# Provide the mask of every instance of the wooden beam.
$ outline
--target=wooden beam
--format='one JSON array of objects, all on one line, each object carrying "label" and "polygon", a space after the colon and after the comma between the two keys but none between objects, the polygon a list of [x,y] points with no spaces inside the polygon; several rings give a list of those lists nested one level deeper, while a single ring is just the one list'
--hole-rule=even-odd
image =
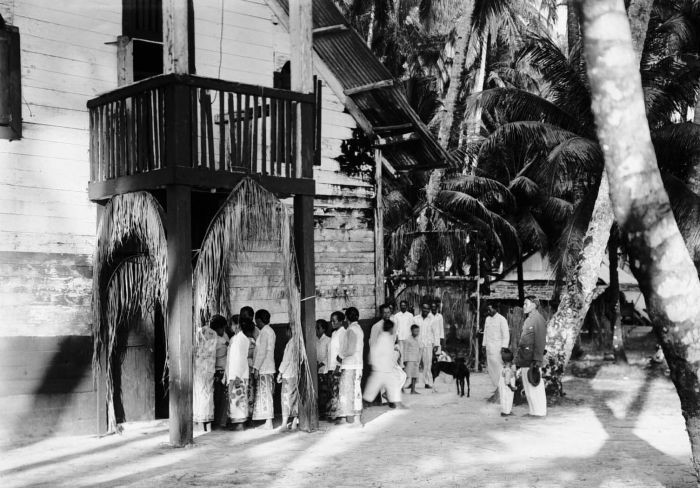
[{"label": "wooden beam", "polygon": [[365,92],[383,88],[390,87],[394,85],[394,80],[392,79],[390,80],[383,80],[351,88],[344,90],[344,93],[349,96]]},{"label": "wooden beam", "polygon": [[389,136],[382,138],[378,138],[377,142],[374,145],[374,147],[381,147],[401,144],[407,142],[413,141],[420,140],[419,134],[415,132],[409,132],[411,133],[402,134],[395,136]]},{"label": "wooden beam", "polygon": [[348,26],[343,24],[337,24],[339,25],[334,25],[321,27],[313,29],[313,34],[315,37],[339,32],[343,32],[349,30]]},{"label": "wooden beam", "polygon": [[233,188],[245,177],[250,177],[259,183],[265,188],[279,196],[306,195],[313,197],[315,193],[315,181],[310,178],[290,178],[257,174],[250,174],[241,172],[237,173],[226,171],[215,171],[198,168],[188,168],[178,167],[174,173],[173,184],[189,185],[195,188],[202,188],[207,190],[216,189],[228,190]]},{"label": "wooden beam", "polygon": [[163,30],[163,73],[181,73],[185,74],[190,72],[189,54],[189,32],[190,34],[189,22],[190,18],[188,4],[188,0],[162,0]]},{"label": "wooden beam", "polygon": [[382,194],[382,157],[381,150],[375,149],[374,153],[375,165],[375,190],[376,194],[375,217],[374,239],[375,243],[375,303],[377,311],[380,315],[379,307],[385,302],[386,296],[386,292],[384,280],[385,270],[384,235],[384,227],[383,216],[384,208]]},{"label": "wooden beam", "polygon": [[118,76],[117,85],[121,87],[133,83],[134,79],[133,74],[133,41],[127,36],[117,36],[117,58]]},{"label": "wooden beam", "polygon": [[[318,392],[317,372],[316,368],[315,299],[314,226],[314,198],[306,195],[294,195],[294,236],[301,296],[301,321],[305,342],[307,359],[313,383],[314,391]],[[289,27],[291,47],[290,65],[292,90],[304,93],[312,93],[314,89],[313,66],[313,33],[312,0],[289,0]],[[313,105],[305,104],[297,104],[296,145],[296,178],[313,178]],[[301,430],[310,432],[318,429],[318,410],[309,408],[308,399],[300,395],[299,417]]]},{"label": "wooden beam", "polygon": [[169,415],[170,441],[173,446],[180,447],[191,443],[193,438],[193,348],[192,279],[191,232],[191,191],[188,186],[172,185],[167,187],[167,236],[168,258],[168,300],[167,307],[168,329],[169,381]]},{"label": "wooden beam", "polygon": [[394,125],[380,126],[375,126],[373,130],[377,133],[392,133],[395,135],[402,134],[413,131],[414,127],[414,124],[409,122],[409,123],[398,124]]},{"label": "wooden beam", "polygon": [[145,173],[123,176],[105,181],[97,182],[92,182],[88,184],[88,196],[91,201],[98,202],[108,199],[115,195],[144,190],[152,190],[164,188],[168,184],[172,182],[172,176],[166,169],[160,169]]}]

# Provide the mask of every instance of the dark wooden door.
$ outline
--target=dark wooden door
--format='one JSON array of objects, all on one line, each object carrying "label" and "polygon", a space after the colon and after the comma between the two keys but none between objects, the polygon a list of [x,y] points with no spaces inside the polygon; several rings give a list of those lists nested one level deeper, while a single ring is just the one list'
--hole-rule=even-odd
[{"label": "dark wooden door", "polygon": [[153,317],[151,316],[133,324],[129,331],[121,372],[121,383],[122,401],[125,421],[151,420],[155,419],[155,388],[156,380],[155,376],[154,331]]}]

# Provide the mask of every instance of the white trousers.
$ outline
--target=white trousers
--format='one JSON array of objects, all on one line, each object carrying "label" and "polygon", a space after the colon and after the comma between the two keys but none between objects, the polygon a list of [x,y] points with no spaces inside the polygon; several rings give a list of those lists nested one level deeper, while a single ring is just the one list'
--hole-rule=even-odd
[{"label": "white trousers", "polygon": [[433,383],[432,372],[433,345],[429,344],[425,346],[420,348],[421,358],[423,365],[423,371],[419,376],[419,380],[417,383],[422,379],[426,387],[432,387]]},{"label": "white trousers", "polygon": [[539,384],[535,387],[531,385],[527,378],[527,375],[529,368],[521,368],[522,380],[523,380],[524,390],[529,407],[529,411],[530,415],[539,416],[546,416],[547,408],[545,388],[543,379],[540,380]]},{"label": "white trousers", "polygon": [[399,402],[401,401],[401,395],[402,377],[400,377],[394,372],[384,372],[372,371],[365,386],[363,396],[365,400],[369,402],[374,400],[381,389],[386,389],[388,401],[392,403]]},{"label": "white trousers", "polygon": [[494,386],[495,387],[499,386],[499,380],[503,366],[500,350],[501,349],[499,344],[495,345],[496,346],[487,345],[486,349],[487,359],[487,370],[490,378]]},{"label": "white trousers", "polygon": [[514,396],[514,392],[506,385],[504,379],[502,375],[499,375],[498,389],[499,393],[501,412],[506,414],[510,414],[512,410]]}]

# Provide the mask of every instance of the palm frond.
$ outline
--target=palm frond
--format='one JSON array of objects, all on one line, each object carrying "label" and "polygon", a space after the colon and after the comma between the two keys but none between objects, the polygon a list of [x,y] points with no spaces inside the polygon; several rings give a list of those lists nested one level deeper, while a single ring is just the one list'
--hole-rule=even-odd
[{"label": "palm frond", "polygon": [[652,132],[652,140],[655,150],[659,167],[663,171],[671,174],[682,181],[687,185],[691,185],[694,192],[700,192],[700,181],[696,181],[700,175],[700,126],[690,122],[679,124],[673,124]]},{"label": "palm frond", "polygon": [[487,208],[491,209],[495,206],[507,211],[515,206],[516,202],[514,197],[508,188],[497,180],[481,176],[460,174],[451,176],[442,181],[442,186],[444,190],[452,190],[465,193],[480,199]]},{"label": "palm frond", "polygon": [[663,182],[671,203],[672,210],[676,221],[690,255],[700,274],[700,197],[679,179],[672,175],[667,173],[662,173]]}]

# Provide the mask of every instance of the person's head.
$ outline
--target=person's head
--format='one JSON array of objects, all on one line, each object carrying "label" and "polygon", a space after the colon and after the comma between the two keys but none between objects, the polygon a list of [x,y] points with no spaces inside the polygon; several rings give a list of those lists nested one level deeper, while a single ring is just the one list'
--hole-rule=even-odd
[{"label": "person's head", "polygon": [[231,337],[240,331],[240,324],[239,315],[235,314],[230,317],[228,321],[228,325],[226,331],[229,337]]},{"label": "person's head", "polygon": [[391,318],[392,314],[391,306],[389,304],[385,304],[380,307],[381,315],[382,319],[387,320]]},{"label": "person's head", "polygon": [[391,314],[393,315],[395,313],[396,309],[396,304],[393,302],[392,302],[388,305],[390,306]]},{"label": "person's head", "polygon": [[430,305],[431,311],[434,315],[435,314],[439,313],[439,304],[441,303],[437,300],[433,300]]},{"label": "person's head", "polygon": [[415,324],[411,326],[411,332],[412,336],[417,338],[419,334],[419,326]]},{"label": "person's head", "polygon": [[523,309],[524,313],[528,314],[537,309],[539,305],[539,301],[534,295],[530,295],[524,298]]},{"label": "person's head", "polygon": [[255,314],[255,323],[258,328],[262,328],[270,323],[270,313],[264,309],[259,309]]},{"label": "person's head", "polygon": [[408,303],[406,300],[402,300],[399,305],[400,309],[401,312],[404,313],[408,310]]},{"label": "person's head", "polygon": [[245,306],[240,309],[239,317],[242,321],[242,319],[247,319],[251,321],[253,321],[254,317],[254,311],[252,307],[248,306]]},{"label": "person's head", "polygon": [[331,325],[333,330],[336,330],[343,326],[343,322],[345,321],[345,315],[344,313],[340,311],[336,311],[331,314]]},{"label": "person's head", "polygon": [[493,305],[491,304],[490,303],[487,307],[487,312],[486,310],[487,315],[493,317],[496,313],[496,311]]},{"label": "person's head", "polygon": [[240,329],[243,334],[248,337],[254,337],[255,332],[255,326],[252,320],[245,320],[240,322]]},{"label": "person's head", "polygon": [[514,358],[513,352],[508,348],[502,348],[501,351],[501,357],[504,364],[508,364],[512,362]]},{"label": "person's head", "polygon": [[216,314],[211,317],[209,322],[210,328],[214,330],[217,334],[220,338],[224,333],[228,324],[226,320],[223,316]]},{"label": "person's head", "polygon": [[421,316],[424,318],[426,318],[429,314],[431,310],[430,304],[426,302],[423,302],[421,306]]},{"label": "person's head", "polygon": [[394,322],[389,319],[385,319],[383,325],[383,331],[385,332],[392,333],[393,335],[395,324],[394,326]]},{"label": "person's head", "polygon": [[323,319],[319,319],[317,320],[316,321],[316,332],[317,338],[321,338],[324,334],[327,334],[328,329],[329,325],[327,321]]},{"label": "person's head", "polygon": [[359,319],[359,312],[357,308],[353,307],[350,307],[346,309],[345,316],[349,323],[357,322]]}]

